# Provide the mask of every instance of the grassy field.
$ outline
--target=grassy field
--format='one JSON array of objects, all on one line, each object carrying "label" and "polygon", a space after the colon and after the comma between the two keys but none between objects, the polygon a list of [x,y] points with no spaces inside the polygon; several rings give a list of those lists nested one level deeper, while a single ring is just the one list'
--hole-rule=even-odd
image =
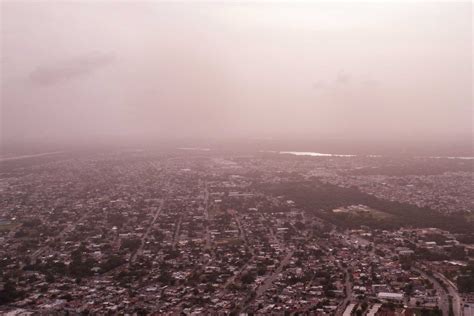
[{"label": "grassy field", "polygon": [[333,210],[333,213],[342,213],[347,214],[352,217],[371,218],[377,220],[382,220],[389,219],[394,217],[393,215],[385,212],[368,207],[364,205],[352,205],[350,206]]},{"label": "grassy field", "polygon": [[16,226],[16,224],[14,223],[11,223],[7,224],[0,224],[0,232],[9,231],[15,228]]},{"label": "grassy field", "polygon": [[470,213],[472,214],[466,215],[466,218],[469,223],[470,222],[474,222],[474,213]]}]

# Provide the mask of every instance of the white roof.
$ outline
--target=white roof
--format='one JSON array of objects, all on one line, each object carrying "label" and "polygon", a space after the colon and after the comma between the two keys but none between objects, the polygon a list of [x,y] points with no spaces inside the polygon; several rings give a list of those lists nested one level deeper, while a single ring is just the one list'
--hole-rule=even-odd
[{"label": "white roof", "polygon": [[375,315],[382,305],[383,304],[374,304],[367,314],[367,316],[375,316]]},{"label": "white roof", "polygon": [[343,314],[343,316],[350,316],[356,304],[352,303],[348,305],[345,310]]},{"label": "white roof", "polygon": [[403,299],[403,294],[401,293],[395,293],[385,292],[381,292],[377,294],[378,299],[379,298],[392,299],[396,299],[400,300]]}]

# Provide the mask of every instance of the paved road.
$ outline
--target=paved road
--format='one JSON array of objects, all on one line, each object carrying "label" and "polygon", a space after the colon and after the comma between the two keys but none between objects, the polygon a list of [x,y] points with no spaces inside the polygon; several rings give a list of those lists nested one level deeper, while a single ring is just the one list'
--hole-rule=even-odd
[{"label": "paved road", "polygon": [[[254,298],[246,303],[246,305],[241,308],[239,307],[243,305],[240,305],[237,309],[238,312],[247,310],[248,306],[256,299],[262,295],[272,284],[276,279],[286,265],[288,264],[294,253],[294,250],[289,250],[291,251],[288,251],[285,257],[281,260],[279,265],[276,270],[267,277],[264,281],[256,290],[256,294]],[[245,301],[240,303],[242,304],[246,302]]]},{"label": "paved road", "polygon": [[279,266],[277,268],[271,275],[267,277],[263,283],[257,288],[256,293],[256,298],[257,298],[263,294],[272,284],[277,278],[280,273],[281,273],[283,269],[289,262],[293,255],[294,251],[295,250],[290,250],[286,255],[280,262]]},{"label": "paved road", "polygon": [[133,253],[130,258],[129,265],[130,265],[135,261],[138,256],[142,254],[145,243],[145,241],[156,221],[163,208],[164,204],[164,200],[162,198],[160,204],[160,205],[157,209],[154,216],[152,221],[148,227],[146,231],[142,236],[140,245],[136,252]]},{"label": "paved road", "polygon": [[[64,242],[65,240],[66,234],[73,231],[77,225],[83,221],[92,211],[92,210],[85,212],[79,219],[73,222],[68,225],[62,230],[61,231],[56,238],[58,238],[58,243],[60,244]],[[38,258],[38,257],[51,249],[48,244],[36,250],[34,253],[30,255],[30,260],[31,262],[35,262]],[[22,263],[19,268],[23,268],[25,265]]]},{"label": "paved road", "polygon": [[181,214],[179,218],[175,232],[173,236],[173,239],[172,248],[175,249],[177,244],[179,240],[180,233],[182,221],[183,215]]},{"label": "paved road", "polygon": [[344,300],[343,301],[338,307],[335,313],[336,316],[342,316],[344,312],[346,307],[351,300],[352,296],[352,283],[350,280],[349,270],[346,268],[345,270],[344,268],[345,274],[345,291],[346,295]]},{"label": "paved road", "polygon": [[209,222],[210,218],[209,213],[209,195],[210,195],[208,187],[208,183],[206,181],[205,186],[205,190],[204,209],[204,213],[206,220],[206,243],[205,247],[206,249],[210,249],[211,247],[211,240],[209,228]]},{"label": "paved road", "polygon": [[445,283],[447,287],[449,295],[453,298],[452,299],[453,312],[455,316],[463,316],[462,300],[457,289],[457,286],[450,280],[442,274],[435,271],[434,275]]},{"label": "paved road", "polygon": [[449,316],[449,303],[448,294],[434,277],[429,275],[422,270],[418,268],[412,268],[412,269],[417,272],[424,278],[430,281],[433,285],[436,290],[439,294],[440,295],[440,299],[438,303],[439,308],[443,311],[443,315]]},{"label": "paved road", "polygon": [[237,225],[240,233],[239,236],[241,240],[242,240],[249,250],[253,257],[254,253],[254,248],[249,246],[247,235],[240,220],[240,218],[236,211],[234,210],[230,210],[230,213],[233,217],[236,222]]},{"label": "paved road", "polygon": [[252,256],[251,257],[242,267],[238,272],[229,278],[228,279],[225,283],[223,288],[225,289],[229,286],[235,282],[236,278],[240,276],[247,268],[250,264],[254,262],[255,257],[255,253],[253,247],[251,247],[248,243],[247,235],[246,234],[239,217],[236,211],[235,210],[231,210],[231,214],[232,214],[235,220],[240,231],[240,237],[248,248]]},{"label": "paved road", "polygon": [[227,279],[228,280],[224,283],[223,288],[226,289],[232,284],[235,282],[236,278],[240,276],[247,268],[253,261],[255,258],[253,255],[247,262],[247,263],[243,265],[241,269],[235,274]]}]

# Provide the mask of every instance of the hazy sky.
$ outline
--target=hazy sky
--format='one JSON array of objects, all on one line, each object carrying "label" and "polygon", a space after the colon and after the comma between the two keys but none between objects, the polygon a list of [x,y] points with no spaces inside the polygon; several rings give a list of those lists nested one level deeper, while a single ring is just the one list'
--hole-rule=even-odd
[{"label": "hazy sky", "polygon": [[406,1],[348,2],[270,2],[190,2],[30,1],[2,1],[1,26],[1,126],[4,139],[32,140],[55,139],[93,139],[97,137],[271,137],[426,138],[443,137],[447,138],[472,135],[472,5],[468,2],[441,2],[437,3]]}]

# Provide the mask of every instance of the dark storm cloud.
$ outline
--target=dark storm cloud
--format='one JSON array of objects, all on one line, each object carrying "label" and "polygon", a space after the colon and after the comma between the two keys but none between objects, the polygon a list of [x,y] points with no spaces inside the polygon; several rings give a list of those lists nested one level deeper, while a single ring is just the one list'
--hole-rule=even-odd
[{"label": "dark storm cloud", "polygon": [[113,55],[104,53],[95,52],[58,63],[54,65],[44,66],[39,67],[30,74],[29,78],[33,83],[41,85],[48,85],[55,84],[73,79],[79,77],[90,75],[95,71],[112,63],[115,59]]}]

